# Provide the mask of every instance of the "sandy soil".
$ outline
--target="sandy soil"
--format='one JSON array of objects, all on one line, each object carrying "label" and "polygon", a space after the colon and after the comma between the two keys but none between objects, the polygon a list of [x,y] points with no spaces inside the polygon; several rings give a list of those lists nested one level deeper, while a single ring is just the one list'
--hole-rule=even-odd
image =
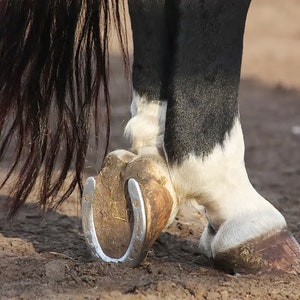
[{"label": "sandy soil", "polygon": [[[213,264],[199,253],[197,245],[204,221],[201,215],[188,206],[181,211],[173,225],[157,239],[144,264],[135,269],[129,269],[119,266],[92,260],[86,248],[81,229],[80,216],[80,207],[76,196],[72,197],[59,211],[49,212],[44,219],[39,209],[30,204],[26,205],[13,224],[5,224],[4,217],[7,207],[4,189],[0,194],[0,299],[177,299],[300,299],[300,276],[284,275],[251,275],[235,277],[214,269]],[[250,9],[245,39],[245,54],[243,64],[243,76],[240,93],[242,122],[245,134],[246,150],[246,163],[251,180],[255,187],[283,213],[293,234],[300,240],[300,71],[300,29],[299,25],[300,9],[300,2],[296,0],[283,1],[277,0],[254,0]],[[130,92],[122,77],[116,51],[112,61],[113,70],[112,91],[114,100],[113,119],[112,149],[125,147],[126,143],[122,137],[122,131],[128,117],[128,109],[130,101]]]}]

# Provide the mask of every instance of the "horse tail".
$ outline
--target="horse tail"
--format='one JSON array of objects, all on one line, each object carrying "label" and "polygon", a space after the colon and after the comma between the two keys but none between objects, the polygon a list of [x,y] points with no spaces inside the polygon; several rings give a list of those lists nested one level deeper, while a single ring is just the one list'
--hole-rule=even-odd
[{"label": "horse tail", "polygon": [[[46,1],[34,0],[1,0],[0,5],[0,162],[3,163],[5,155],[10,154],[13,147],[11,164],[6,175],[0,181],[0,188],[13,180],[14,184],[9,196],[13,199],[8,216],[12,217],[25,202],[40,176],[41,182],[38,192],[39,204],[44,208],[55,208],[68,198],[77,186],[82,192],[82,173],[85,161],[91,127],[95,125],[95,136],[98,137],[100,93],[104,95],[104,112],[106,116],[106,137],[105,148],[107,153],[109,139],[110,101],[108,85],[108,39],[111,25],[115,25],[125,63],[128,67],[126,28],[123,22],[125,17],[124,0],[50,0]],[[54,172],[58,166],[60,171]]]}]

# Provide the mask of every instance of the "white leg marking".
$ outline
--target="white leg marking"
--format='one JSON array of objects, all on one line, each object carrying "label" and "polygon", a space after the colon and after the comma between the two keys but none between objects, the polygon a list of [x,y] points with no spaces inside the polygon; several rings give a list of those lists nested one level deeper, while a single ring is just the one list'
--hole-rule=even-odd
[{"label": "white leg marking", "polygon": [[[146,156],[151,160],[159,162],[163,154],[163,148],[167,102],[165,101],[149,101],[143,97],[139,96],[137,92],[133,91],[133,99],[131,105],[131,118],[127,124],[125,130],[125,135],[131,142],[131,149],[135,154]],[[168,226],[172,223],[178,212],[178,201],[172,183],[168,180],[166,187],[174,200],[172,211],[167,226]],[[167,169],[164,164],[161,168],[161,172],[166,178],[170,178],[168,167]]]},{"label": "white leg marking", "polygon": [[125,129],[125,136],[131,140],[132,146],[132,151],[138,154],[158,154],[163,146],[163,142],[165,126],[165,122],[167,103],[166,101],[148,101],[144,97],[140,97],[134,90],[133,97],[131,107],[131,111],[132,117],[129,121]]},{"label": "white leg marking", "polygon": [[259,236],[263,234],[273,234],[281,230],[287,226],[284,217],[270,203],[257,193],[251,184],[248,178],[244,163],[244,141],[239,119],[237,118],[231,131],[226,137],[223,145],[217,145],[211,154],[207,157],[203,158],[191,155],[178,166],[173,166],[171,170],[171,177],[176,192],[179,199],[194,199],[200,204],[205,206],[207,213],[207,217],[213,229],[217,232],[214,237],[206,229],[202,238],[201,237],[201,247],[207,256],[210,252],[205,244],[211,242],[211,252],[213,256],[218,252],[222,252],[232,247],[239,245],[248,240]]}]

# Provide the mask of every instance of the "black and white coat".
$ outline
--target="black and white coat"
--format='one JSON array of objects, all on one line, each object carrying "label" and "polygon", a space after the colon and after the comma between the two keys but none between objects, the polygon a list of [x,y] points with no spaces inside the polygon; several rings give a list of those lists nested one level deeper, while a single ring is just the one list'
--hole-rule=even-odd
[{"label": "black and white coat", "polygon": [[169,165],[171,179],[177,196],[178,202],[170,219],[175,217],[179,204],[186,200],[192,200],[205,207],[208,222],[200,241],[200,248],[205,255],[213,258],[217,252],[223,252],[247,241],[266,234],[271,235],[281,231],[287,226],[283,215],[257,192],[249,181],[244,162],[244,143],[239,114],[238,97],[245,22],[250,0],[237,1],[233,0],[227,1],[216,0],[210,1],[140,1],[128,0],[134,41],[133,86],[134,91],[131,107],[132,117],[125,128],[125,135],[131,140],[132,150],[140,155],[149,154],[165,155]]}]

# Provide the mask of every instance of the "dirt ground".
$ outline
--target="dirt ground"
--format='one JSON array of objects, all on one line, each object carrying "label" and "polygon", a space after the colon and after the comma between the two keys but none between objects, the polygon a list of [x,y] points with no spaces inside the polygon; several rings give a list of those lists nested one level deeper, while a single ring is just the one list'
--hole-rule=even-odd
[{"label": "dirt ground", "polygon": [[[213,268],[213,264],[199,253],[197,246],[201,231],[204,225],[204,218],[189,206],[183,208],[173,225],[155,243],[146,260],[140,267],[133,269],[92,260],[87,250],[81,230],[80,207],[77,196],[72,197],[59,211],[49,212],[44,219],[39,209],[28,203],[11,225],[5,224],[4,217],[9,199],[5,201],[5,191],[0,191],[0,299],[254,299],[300,299],[300,277],[291,275],[255,275],[231,276]],[[245,136],[246,148],[246,165],[253,185],[283,213],[293,234],[300,242],[300,31],[300,2],[296,0],[253,0],[250,10],[247,24],[240,96],[241,118]],[[122,77],[117,51],[112,58],[113,74],[112,78],[113,114],[113,129],[111,149],[124,148],[126,144],[122,136],[122,131],[128,117],[128,109],[130,101],[130,92]]]}]

